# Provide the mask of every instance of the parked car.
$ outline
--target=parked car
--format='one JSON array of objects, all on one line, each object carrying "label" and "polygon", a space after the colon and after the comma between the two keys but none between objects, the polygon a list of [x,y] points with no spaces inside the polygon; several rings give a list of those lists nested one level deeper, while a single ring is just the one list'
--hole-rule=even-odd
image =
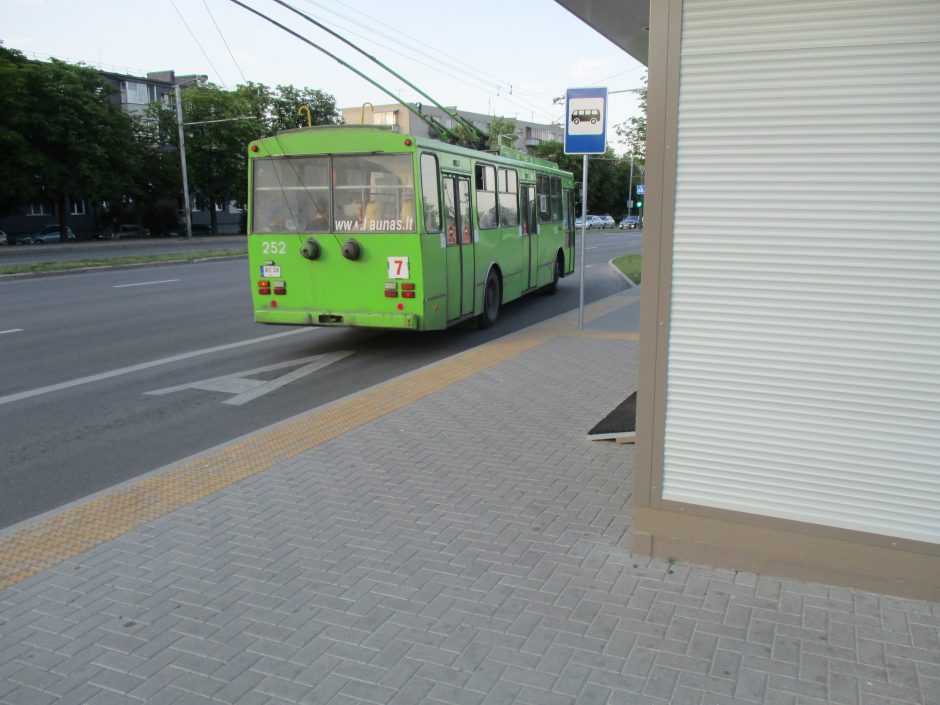
[{"label": "parked car", "polygon": [[612,216],[608,215],[600,216],[603,222],[603,227],[608,228],[612,228],[616,226],[616,222]]},{"label": "parked car", "polygon": [[[592,215],[588,215],[586,218],[585,229],[602,229],[604,226],[604,221],[600,216]],[[575,223],[575,228],[582,228],[582,221],[581,217],[577,217]]]},{"label": "parked car", "polygon": [[111,229],[103,231],[99,236],[99,239],[105,239],[109,240],[118,239],[129,238],[150,237],[150,230],[134,224],[120,224]]},{"label": "parked car", "polygon": [[[48,225],[39,232],[24,236],[19,237],[17,241],[32,244],[59,243],[61,240],[60,236],[61,230],[59,225]],[[66,241],[75,241],[76,237],[71,228],[67,226]]]},{"label": "parked car", "polygon": [[640,228],[640,220],[639,216],[632,215],[630,216],[625,216],[619,224],[620,229],[625,229],[634,230]]},{"label": "parked car", "polygon": [[[194,237],[201,236],[211,235],[212,233],[211,227],[203,224],[192,224],[192,233]],[[167,230],[163,235],[165,237],[187,237],[186,226],[182,225]]]},{"label": "parked car", "polygon": [[0,230],[0,245],[5,245],[9,244],[8,238],[6,233],[2,230]]}]

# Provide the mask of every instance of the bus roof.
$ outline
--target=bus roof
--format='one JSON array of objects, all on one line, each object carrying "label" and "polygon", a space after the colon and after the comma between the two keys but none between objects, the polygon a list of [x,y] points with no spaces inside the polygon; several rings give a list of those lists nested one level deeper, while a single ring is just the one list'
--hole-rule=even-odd
[{"label": "bus roof", "polygon": [[[483,151],[450,144],[434,139],[401,133],[393,126],[353,125],[323,125],[282,130],[271,136],[252,142],[252,145],[265,145],[263,152],[252,156],[268,156],[307,153],[298,144],[299,138],[306,136],[324,137],[331,133],[348,137],[370,134],[378,138],[383,142],[393,137],[406,140],[410,139],[415,147],[477,159],[484,159],[501,163],[509,162],[551,170],[560,174],[571,175],[571,172],[560,169],[556,163],[530,155],[525,152],[501,146],[500,151]],[[342,140],[347,143],[340,151],[345,153],[348,149],[348,140]],[[281,143],[281,138],[285,138],[287,145]]]}]

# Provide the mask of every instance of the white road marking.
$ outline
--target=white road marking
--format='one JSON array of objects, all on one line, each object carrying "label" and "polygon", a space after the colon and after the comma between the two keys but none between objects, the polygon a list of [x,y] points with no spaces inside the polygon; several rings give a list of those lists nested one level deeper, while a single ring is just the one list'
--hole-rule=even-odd
[{"label": "white road marking", "polygon": [[115,285],[111,288],[124,288],[141,286],[157,284],[169,283],[181,281],[178,279],[172,279],[170,280],[163,280],[147,282],[129,284],[121,285]]},{"label": "white road marking", "polygon": [[[229,375],[207,379],[148,392],[147,395],[163,395],[188,389],[228,393],[236,396],[221,402],[230,405],[241,405],[273,391],[350,355],[353,351],[337,351],[337,352],[311,356],[292,360]],[[271,380],[251,380],[250,376],[291,367],[297,367],[293,371]]]},{"label": "white road marking", "polygon": [[0,335],[18,332],[21,332],[25,329],[10,329],[8,330],[0,331]]},{"label": "white road marking", "polygon": [[0,406],[5,404],[102,380],[196,357],[245,346],[320,329],[306,327],[285,332],[241,341],[176,355],[109,371],[35,389],[0,397]]}]

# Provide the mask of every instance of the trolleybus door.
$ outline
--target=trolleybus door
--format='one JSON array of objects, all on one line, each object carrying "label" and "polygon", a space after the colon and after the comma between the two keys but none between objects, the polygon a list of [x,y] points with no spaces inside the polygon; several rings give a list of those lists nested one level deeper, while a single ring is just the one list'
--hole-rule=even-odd
[{"label": "trolleybus door", "polygon": [[566,197],[565,201],[567,209],[567,213],[565,218],[566,234],[566,243],[568,250],[566,260],[569,266],[573,266],[575,254],[575,213],[574,194],[572,190],[566,189]]},{"label": "trolleybus door", "polygon": [[538,274],[538,222],[536,206],[536,187],[532,185],[525,185],[524,192],[525,207],[524,212],[525,217],[524,226],[527,236],[523,246],[523,267],[527,272],[527,289],[536,286]]},{"label": "trolleybus door", "polygon": [[473,313],[474,275],[474,253],[473,238],[471,226],[469,180],[465,177],[445,176],[443,177],[445,204],[446,271],[447,291],[447,319],[452,320]]}]

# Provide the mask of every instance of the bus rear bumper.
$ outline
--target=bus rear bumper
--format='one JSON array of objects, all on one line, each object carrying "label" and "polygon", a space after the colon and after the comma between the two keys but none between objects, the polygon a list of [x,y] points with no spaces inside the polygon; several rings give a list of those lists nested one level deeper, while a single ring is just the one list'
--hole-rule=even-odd
[{"label": "bus rear bumper", "polygon": [[263,309],[254,311],[254,318],[257,323],[285,325],[300,325],[334,327],[356,327],[419,330],[419,318],[416,314],[394,313],[385,314],[379,313],[320,311],[297,312]]}]

